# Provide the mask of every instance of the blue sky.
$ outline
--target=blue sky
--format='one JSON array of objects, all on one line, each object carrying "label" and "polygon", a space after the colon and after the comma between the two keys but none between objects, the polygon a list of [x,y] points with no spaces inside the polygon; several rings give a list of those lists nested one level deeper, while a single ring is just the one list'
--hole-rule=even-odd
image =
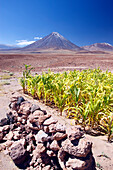
[{"label": "blue sky", "polygon": [[58,32],[66,38],[74,43],[79,46],[88,45],[98,42],[105,42],[109,43],[113,45],[113,0],[0,0],[0,44],[9,44],[14,45],[18,43],[23,44],[28,44],[35,41],[40,38],[45,36],[53,32]]}]

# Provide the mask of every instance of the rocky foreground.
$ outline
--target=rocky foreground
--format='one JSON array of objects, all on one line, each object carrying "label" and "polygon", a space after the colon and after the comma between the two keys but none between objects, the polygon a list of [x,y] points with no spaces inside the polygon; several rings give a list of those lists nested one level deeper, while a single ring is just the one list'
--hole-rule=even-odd
[{"label": "rocky foreground", "polygon": [[11,111],[7,114],[7,118],[2,119],[0,122],[0,150],[7,150],[7,151],[11,158],[17,166],[21,169],[32,169],[39,170],[37,169],[48,170],[58,169],[69,170],[95,170],[95,162],[94,158],[92,154],[92,143],[85,137],[83,132],[79,126],[67,128],[52,117],[52,115],[47,113],[45,110],[41,110],[39,106],[31,103],[27,101],[22,97],[16,97],[12,99],[9,105]]}]

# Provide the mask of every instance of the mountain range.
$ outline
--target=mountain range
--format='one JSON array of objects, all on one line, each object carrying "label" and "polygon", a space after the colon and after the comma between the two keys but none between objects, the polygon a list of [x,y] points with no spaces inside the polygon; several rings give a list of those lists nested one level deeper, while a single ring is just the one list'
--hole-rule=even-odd
[{"label": "mountain range", "polygon": [[22,48],[18,48],[14,46],[11,46],[0,44],[0,50],[10,50],[15,49],[13,50],[29,51],[35,51],[48,49],[59,50],[64,49],[62,50],[66,50],[83,51],[88,51],[86,52],[91,51],[92,53],[92,51],[96,52],[94,51],[113,51],[113,46],[111,44],[107,43],[97,43],[87,46],[80,47],[76,45],[70,41],[63,37],[63,36],[56,32],[52,32],[52,33],[46,36],[41,39],[36,41],[33,43]]},{"label": "mountain range", "polygon": [[8,45],[2,44],[0,44],[0,50],[9,49],[13,49],[18,47],[15,46]]},{"label": "mountain range", "polygon": [[92,51],[113,51],[113,46],[111,44],[107,43],[96,43],[88,46],[85,46],[81,47],[85,49],[85,50]]}]

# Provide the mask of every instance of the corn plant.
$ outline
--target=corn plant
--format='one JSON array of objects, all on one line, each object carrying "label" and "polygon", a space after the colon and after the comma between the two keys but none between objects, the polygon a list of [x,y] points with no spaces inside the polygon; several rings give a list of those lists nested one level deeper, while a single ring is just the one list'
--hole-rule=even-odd
[{"label": "corn plant", "polygon": [[32,69],[31,65],[26,65],[25,63],[25,70],[23,72],[23,77],[20,78],[20,83],[23,89],[23,92],[26,93],[27,91],[27,78],[31,77],[30,76],[30,73],[33,68]]},{"label": "corn plant", "polygon": [[43,72],[42,75],[39,75],[31,76],[31,71],[32,69],[30,65],[25,65],[25,69],[23,72],[23,76],[20,80],[24,93],[26,93],[26,92],[34,98],[37,98],[42,100],[47,104],[53,105],[53,104],[59,109],[61,116],[63,111],[64,112],[66,113],[68,117],[75,119],[76,124],[80,124],[85,128],[86,124],[92,128],[97,128],[101,126],[103,129],[107,129],[106,133],[108,133],[108,140],[110,140],[112,132],[112,121],[111,114],[113,111],[113,75],[111,72],[105,71],[107,72],[102,72],[99,68],[97,69],[89,69],[81,71],[81,72],[77,70],[60,73],[55,73],[48,70],[48,73]]}]

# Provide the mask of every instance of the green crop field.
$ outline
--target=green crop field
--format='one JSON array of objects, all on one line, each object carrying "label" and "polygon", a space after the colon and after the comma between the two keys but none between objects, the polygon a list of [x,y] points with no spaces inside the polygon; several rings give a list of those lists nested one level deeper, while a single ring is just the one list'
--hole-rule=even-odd
[{"label": "green crop field", "polygon": [[105,71],[107,72],[101,72],[103,71],[98,68],[99,69],[91,69],[80,71],[77,70],[60,73],[55,73],[48,70],[48,73],[43,72],[42,75],[38,75],[32,76],[31,73],[31,69],[33,69],[29,66],[25,65],[25,70],[23,73],[23,77],[20,78],[20,81],[23,88],[24,93],[27,93],[31,95],[35,98],[43,100],[46,104],[48,103],[51,105],[55,105],[59,110],[62,116],[62,112],[66,113],[68,117],[75,119],[75,124],[80,124],[85,128],[87,126],[91,127],[92,129],[95,128],[99,129],[104,132],[108,134],[108,141],[110,141],[113,130],[113,75],[111,72]]}]

